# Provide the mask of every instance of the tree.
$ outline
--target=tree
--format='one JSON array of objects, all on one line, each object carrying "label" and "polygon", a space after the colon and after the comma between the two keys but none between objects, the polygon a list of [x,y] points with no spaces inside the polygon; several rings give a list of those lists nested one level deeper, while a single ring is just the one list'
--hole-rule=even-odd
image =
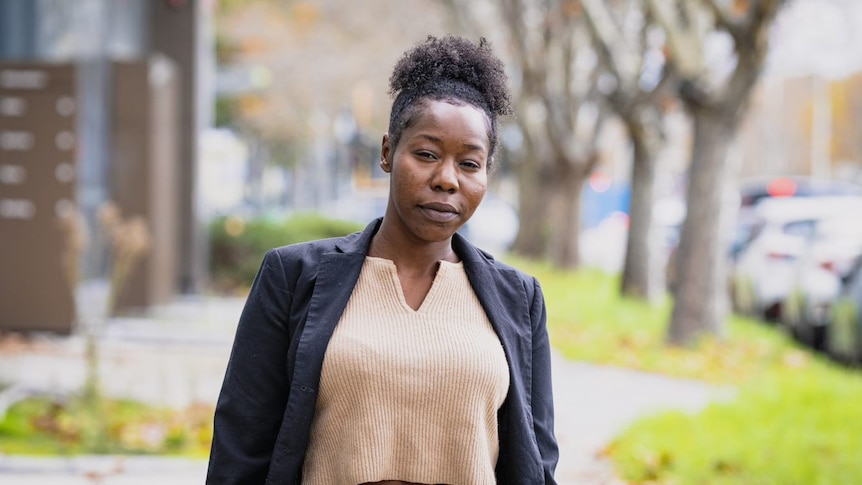
[{"label": "tree", "polygon": [[[348,113],[355,122],[356,135],[370,135],[378,147],[387,126],[390,103],[387,92],[388,80],[392,67],[406,48],[430,34],[439,35],[443,32],[443,12],[435,2],[423,0],[344,2],[336,0],[221,0],[217,24],[217,45],[220,63],[226,73],[248,80],[246,89],[239,88],[231,99],[222,99],[217,113],[220,122],[231,125],[251,146],[252,158],[250,193],[259,196],[264,167],[280,166],[330,178],[335,176],[331,168],[339,154],[335,150],[337,121],[340,113]],[[306,191],[317,201],[333,194],[321,194],[317,187],[306,187]],[[417,29],[404,19],[418,16],[423,19],[423,29]],[[320,184],[333,193],[337,190],[333,184]],[[366,160],[368,166],[376,165],[376,161]],[[294,196],[284,196],[285,204]]]},{"label": "tree", "polygon": [[[447,4],[468,32],[479,32],[505,48],[515,87],[516,121],[523,137],[523,158],[516,163],[519,198],[519,230],[513,250],[526,256],[547,258],[560,267],[576,267],[579,263],[579,244],[581,217],[581,197],[584,183],[598,162],[597,136],[605,115],[604,108],[600,103],[596,80],[595,57],[589,37],[583,28],[583,18],[579,3],[571,0],[501,0],[497,2],[473,2],[446,0]],[[499,27],[494,31],[483,30],[488,25]]]},{"label": "tree", "polygon": [[[666,48],[680,79],[678,94],[692,118],[694,130],[693,150],[688,179],[687,212],[682,228],[677,258],[678,283],[667,339],[673,344],[691,344],[706,334],[722,334],[726,310],[725,244],[721,227],[730,209],[723,203],[727,174],[727,153],[740,120],[746,109],[751,92],[761,72],[768,46],[769,26],[785,0],[647,0],[649,14],[666,34]],[[728,57],[725,63],[707,62],[706,49],[719,50],[727,45]]]},{"label": "tree", "polygon": [[638,2],[606,2],[602,0],[580,0],[584,10],[586,22],[599,55],[602,69],[608,77],[604,84],[608,86],[602,93],[610,106],[626,125],[633,148],[631,186],[630,221],[621,286],[622,295],[650,299],[660,290],[651,283],[651,272],[656,271],[651,243],[652,214],[654,205],[654,187],[656,175],[656,156],[664,141],[662,106],[667,103],[668,94],[666,88],[671,78],[660,49],[648,40],[649,27],[643,5]]}]

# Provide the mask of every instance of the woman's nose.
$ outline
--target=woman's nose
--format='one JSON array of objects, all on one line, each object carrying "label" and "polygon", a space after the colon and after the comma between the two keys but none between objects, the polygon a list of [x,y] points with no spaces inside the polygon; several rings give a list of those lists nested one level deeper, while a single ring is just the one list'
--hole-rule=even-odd
[{"label": "woman's nose", "polygon": [[438,164],[433,176],[432,185],[434,189],[453,193],[458,190],[458,175],[455,161],[445,160]]}]

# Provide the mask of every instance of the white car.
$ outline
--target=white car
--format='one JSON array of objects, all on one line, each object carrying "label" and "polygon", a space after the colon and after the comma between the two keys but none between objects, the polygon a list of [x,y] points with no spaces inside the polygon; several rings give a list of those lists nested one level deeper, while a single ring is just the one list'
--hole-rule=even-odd
[{"label": "white car", "polygon": [[836,301],[840,296],[847,279],[862,254],[862,215],[851,212],[831,215],[819,221],[816,225],[814,237],[810,240],[796,264],[790,291],[786,299],[781,316],[782,323],[801,341],[822,350],[826,330],[833,318],[833,309]]},{"label": "white car", "polygon": [[832,357],[843,361],[862,365],[862,260],[860,260],[848,275],[846,282],[839,297],[834,305],[832,321],[825,339],[825,351]]},{"label": "white car", "polygon": [[754,208],[754,215],[758,221],[753,231],[751,240],[739,254],[734,264],[731,282],[734,307],[739,312],[769,319],[780,319],[783,304],[791,288],[796,262],[806,249],[808,241],[816,234],[817,221],[838,214],[862,214],[862,197],[848,196],[834,197],[812,197],[772,198],[763,201]]}]

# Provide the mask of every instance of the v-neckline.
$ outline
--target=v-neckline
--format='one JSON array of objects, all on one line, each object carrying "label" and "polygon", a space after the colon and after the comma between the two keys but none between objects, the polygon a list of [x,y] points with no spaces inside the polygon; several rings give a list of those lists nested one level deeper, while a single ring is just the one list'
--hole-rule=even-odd
[{"label": "v-neckline", "polygon": [[443,260],[438,261],[438,268],[428,291],[425,295],[419,306],[415,309],[407,302],[403,287],[397,272],[397,267],[392,260],[384,258],[372,256],[366,256],[366,260],[385,268],[391,283],[391,288],[400,304],[404,310],[411,314],[416,314],[423,313],[439,292],[440,281],[444,275],[450,268],[463,264],[460,262],[454,263]]}]

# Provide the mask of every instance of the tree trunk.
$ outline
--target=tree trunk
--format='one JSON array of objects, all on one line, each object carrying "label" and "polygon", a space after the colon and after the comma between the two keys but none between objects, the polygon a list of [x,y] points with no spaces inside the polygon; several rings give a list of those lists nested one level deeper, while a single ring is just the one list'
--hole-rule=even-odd
[{"label": "tree trunk", "polygon": [[634,150],[629,217],[630,223],[627,238],[627,245],[621,285],[622,296],[646,299],[651,299],[658,293],[654,276],[655,271],[660,271],[653,262],[657,259],[652,256],[651,246],[652,234],[652,220],[655,173],[654,155],[650,149],[643,133],[630,128],[630,134]]},{"label": "tree trunk", "polygon": [[671,344],[688,346],[707,334],[722,335],[726,311],[724,294],[726,286],[723,282],[725,258],[720,228],[726,173],[726,156],[733,132],[732,116],[723,115],[721,111],[704,107],[694,107],[692,111],[694,130],[694,141],[692,163],[689,171],[688,210],[683,224],[677,258],[677,278],[676,297],[669,328],[668,339]]},{"label": "tree trunk", "polygon": [[572,164],[558,164],[559,169],[555,172],[553,180],[546,180],[543,186],[550,191],[550,210],[546,212],[546,225],[550,229],[549,246],[549,254],[552,262],[559,267],[571,269],[579,266],[580,262],[579,242],[580,234],[582,198],[582,192],[585,179],[584,173]]},{"label": "tree trunk", "polygon": [[247,169],[245,189],[245,198],[254,208],[257,213],[262,210],[264,205],[263,188],[263,177],[267,161],[267,157],[265,145],[257,139],[253,139],[249,144],[250,150]]},{"label": "tree trunk", "polygon": [[513,244],[512,250],[519,255],[535,259],[541,258],[545,256],[547,230],[545,226],[547,201],[547,193],[543,189],[544,183],[542,175],[544,165],[533,160],[523,160],[517,167],[517,172],[519,196],[519,226],[516,238]]}]

